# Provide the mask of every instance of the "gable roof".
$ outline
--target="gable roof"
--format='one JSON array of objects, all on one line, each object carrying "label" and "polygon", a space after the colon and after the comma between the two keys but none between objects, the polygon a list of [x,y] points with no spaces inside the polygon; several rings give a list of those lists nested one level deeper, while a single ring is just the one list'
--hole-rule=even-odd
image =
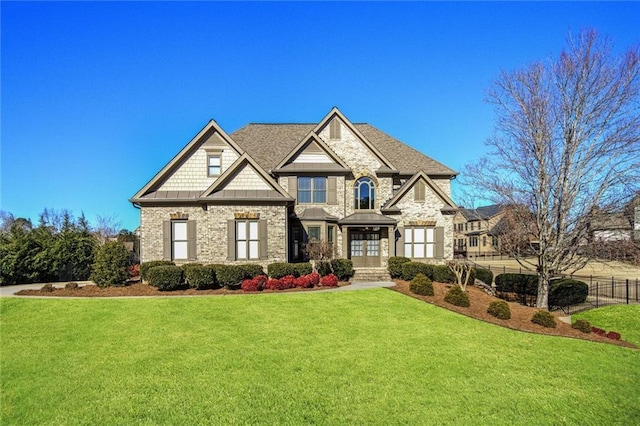
[{"label": "gable roof", "polygon": [[448,208],[444,207],[448,210],[456,209],[456,204],[424,171],[420,170],[400,188],[392,198],[383,206],[381,210],[392,210],[397,202],[405,196],[407,192],[411,189],[418,180],[423,180],[432,190],[437,195],[447,204]]},{"label": "gable roof", "polygon": [[213,120],[210,120],[187,144],[179,153],[175,155],[173,159],[168,163],[142,188],[131,198],[131,201],[141,199],[157,186],[170,176],[181,163],[188,158],[190,153],[197,148],[200,143],[204,143],[207,137],[212,135],[217,132],[224,141],[240,155],[245,151]]},{"label": "gable roof", "polygon": [[291,150],[289,154],[276,166],[275,170],[281,169],[287,166],[292,166],[291,164],[287,165],[288,162],[293,160],[307,147],[311,144],[314,143],[331,158],[335,162],[332,164],[322,164],[329,169],[336,169],[349,170],[349,168],[340,157],[338,157],[316,133],[310,132],[305,138],[301,140],[299,144]]},{"label": "gable roof", "polygon": [[[262,169],[249,154],[245,152],[228,168],[218,178],[214,183],[201,194],[201,198],[212,199],[267,199],[271,200],[278,199],[293,201],[293,198]],[[235,174],[243,168],[248,166],[252,167],[273,190],[225,190],[224,188]]]},{"label": "gable roof", "polygon": [[461,214],[469,221],[480,220],[486,220],[498,214],[504,210],[504,206],[497,204],[492,205],[484,206],[473,209],[460,209]]},{"label": "gable roof", "polygon": [[[312,123],[300,124],[271,124],[257,123],[247,125],[232,133],[231,136],[236,143],[252,155],[256,162],[266,170],[274,170],[317,125]],[[366,135],[366,139],[388,158],[393,158],[393,163],[399,165],[402,174],[412,175],[422,169],[427,175],[452,177],[459,173],[449,168],[368,124],[353,124],[354,128],[358,130],[361,134]]]}]

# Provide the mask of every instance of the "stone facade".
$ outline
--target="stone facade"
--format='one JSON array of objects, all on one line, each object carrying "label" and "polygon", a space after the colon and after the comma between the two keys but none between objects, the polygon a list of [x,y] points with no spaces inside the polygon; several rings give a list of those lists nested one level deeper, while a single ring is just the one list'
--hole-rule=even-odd
[{"label": "stone facade", "polygon": [[[373,243],[365,240],[365,247],[378,245],[379,267],[386,268],[388,258],[402,251],[402,230],[421,222],[444,231],[443,257],[436,259],[419,259],[423,261],[443,261],[453,257],[453,216],[444,212],[456,207],[450,199],[450,179],[439,176],[431,179],[436,188],[426,185],[424,201],[416,203],[413,188],[407,190],[404,186],[411,177],[393,171],[378,175],[380,168],[391,170],[381,155],[370,148],[358,135],[353,126],[336,115],[323,121],[325,125],[315,133],[324,143],[324,147],[315,146],[309,151],[290,159],[290,163],[327,164],[333,158],[339,158],[348,171],[328,173],[336,184],[336,200],[320,204],[300,204],[289,200],[297,198],[296,188],[289,188],[291,173],[278,175],[266,167],[261,168],[252,160],[241,168],[236,143],[232,141],[223,147],[220,135],[202,142],[194,140],[191,156],[181,159],[176,167],[165,167],[166,173],[148,184],[131,202],[141,205],[141,261],[159,260],[167,257],[166,222],[176,218],[191,221],[195,235],[195,255],[191,252],[189,261],[203,263],[236,263],[228,254],[230,245],[229,222],[242,216],[266,221],[267,254],[248,262],[266,265],[273,262],[284,262],[292,259],[294,223],[301,223],[306,232],[310,226],[321,226],[321,239],[326,239],[329,226],[333,226],[335,247],[338,257],[351,258],[352,240],[358,234],[373,235],[380,239]],[[355,209],[354,187],[358,178],[369,177],[375,183],[375,204],[372,210]],[[230,167],[222,186],[211,186],[219,177],[207,177],[207,154],[213,151],[221,153],[222,174]],[[208,190],[215,192],[220,190],[223,197],[242,197],[249,193],[262,193],[261,200],[220,199],[209,201],[210,193],[194,198],[192,192]],[[298,222],[308,209],[317,212],[319,207],[335,218],[325,221],[305,220]],[[155,191],[167,193],[174,190],[178,197],[193,197],[189,199],[167,201],[159,198],[144,198]],[[340,223],[356,213],[361,213],[359,217],[373,217],[370,223]],[[381,212],[392,199],[397,212],[387,216]],[[325,176],[322,172],[302,171],[303,176]],[[335,137],[337,128],[330,129],[332,120],[339,121],[339,137]],[[252,155],[248,149],[243,155]]]}]

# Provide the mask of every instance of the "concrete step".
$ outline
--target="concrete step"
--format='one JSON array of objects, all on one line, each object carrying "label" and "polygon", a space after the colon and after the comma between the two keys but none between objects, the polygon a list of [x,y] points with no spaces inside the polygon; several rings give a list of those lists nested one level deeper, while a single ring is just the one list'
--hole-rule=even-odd
[{"label": "concrete step", "polygon": [[387,281],[391,281],[391,278],[386,268],[357,268],[354,275],[351,279],[351,282],[372,282]]}]

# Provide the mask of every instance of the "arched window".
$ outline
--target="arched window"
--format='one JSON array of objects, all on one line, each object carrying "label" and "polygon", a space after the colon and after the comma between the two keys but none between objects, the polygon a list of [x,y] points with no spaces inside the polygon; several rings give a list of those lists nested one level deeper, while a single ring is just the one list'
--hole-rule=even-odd
[{"label": "arched window", "polygon": [[375,184],[369,177],[364,177],[357,180],[354,186],[354,197],[355,201],[354,203],[355,209],[375,209]]}]

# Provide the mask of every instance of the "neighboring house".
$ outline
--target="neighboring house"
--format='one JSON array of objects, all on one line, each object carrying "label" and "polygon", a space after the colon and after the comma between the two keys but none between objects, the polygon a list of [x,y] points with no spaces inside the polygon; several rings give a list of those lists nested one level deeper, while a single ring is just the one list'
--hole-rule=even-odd
[{"label": "neighboring house", "polygon": [[253,262],[266,265],[272,262],[299,261],[304,259],[303,248],[309,240],[323,240],[334,246],[337,257],[353,259],[354,267],[385,268],[389,256],[404,256],[423,261],[441,261],[453,257],[453,217],[457,208],[450,196],[450,181],[457,173],[370,125],[352,123],[335,107],[317,124],[249,124],[229,135],[213,119],[154,177],[129,200],[141,210],[141,261],[168,259],[178,262],[220,263]]},{"label": "neighboring house", "polygon": [[592,242],[604,242],[631,241],[633,236],[633,219],[629,217],[624,213],[596,213],[589,224],[590,234]]},{"label": "neighboring house", "polygon": [[497,205],[491,205],[470,209],[460,208],[454,218],[454,254],[466,257],[473,257],[500,254],[500,234],[503,232],[501,220],[505,215],[506,210],[503,206]]}]

